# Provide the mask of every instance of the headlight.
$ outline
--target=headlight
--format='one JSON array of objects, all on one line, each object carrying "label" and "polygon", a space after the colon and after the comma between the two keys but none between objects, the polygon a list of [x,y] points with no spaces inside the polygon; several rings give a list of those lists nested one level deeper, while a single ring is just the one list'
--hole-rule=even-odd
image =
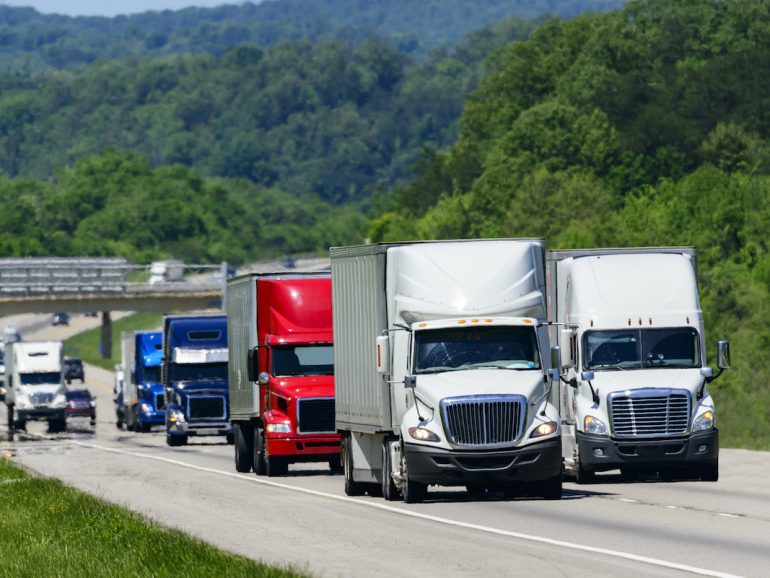
[{"label": "headlight", "polygon": [[144,402],[140,404],[140,408],[141,412],[146,413],[151,413],[153,409],[152,406],[145,402]]},{"label": "headlight", "polygon": [[598,435],[607,435],[608,431],[607,426],[600,420],[592,416],[586,416],[584,420],[584,430],[586,433]]},{"label": "headlight", "polygon": [[420,441],[441,442],[440,438],[434,433],[426,428],[418,427],[408,427],[408,432],[412,438]]},{"label": "headlight", "polygon": [[553,421],[549,421],[551,422],[542,423],[536,427],[530,435],[530,438],[535,438],[549,435],[553,433],[557,430],[558,424]]},{"label": "headlight", "polygon": [[178,410],[171,410],[169,417],[169,422],[174,423],[179,422],[183,422],[185,421],[184,414]]},{"label": "headlight", "polygon": [[714,427],[715,423],[715,415],[713,411],[709,410],[696,418],[693,424],[693,431],[700,431],[710,429]]},{"label": "headlight", "polygon": [[270,423],[265,426],[265,431],[268,433],[291,433],[291,424],[287,422],[282,423]]}]

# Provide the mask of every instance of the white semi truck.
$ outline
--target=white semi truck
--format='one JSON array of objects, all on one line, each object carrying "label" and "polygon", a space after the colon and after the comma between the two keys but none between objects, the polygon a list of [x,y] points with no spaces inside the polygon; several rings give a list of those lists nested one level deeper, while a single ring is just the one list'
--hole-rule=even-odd
[{"label": "white semi truck", "polygon": [[596,472],[620,469],[622,474],[658,473],[663,480],[692,475],[714,482],[718,479],[718,435],[715,406],[706,386],[729,365],[729,342],[718,342],[718,375],[707,365],[703,318],[696,281],[696,250],[690,247],[553,250],[546,255],[552,343],[558,343],[561,353],[561,383],[556,389],[562,423],[562,440],[566,472],[582,483],[594,482]]},{"label": "white semi truck", "polygon": [[16,342],[6,344],[5,355],[6,370],[5,375],[6,396],[5,400],[8,411],[8,427],[10,432],[16,429],[25,429],[27,420],[44,420],[48,422],[50,431],[63,431],[66,426],[66,386],[63,374],[63,343],[58,341],[46,342]]},{"label": "white semi truck", "polygon": [[471,490],[493,490],[515,495],[523,492],[551,499],[561,498],[562,464],[558,410],[548,401],[551,384],[549,345],[545,304],[544,252],[542,241],[502,239],[369,245],[331,248],[336,405],[336,426],[342,437],[342,458],[347,495],[381,494],[388,500],[423,501],[428,485],[464,486]]}]

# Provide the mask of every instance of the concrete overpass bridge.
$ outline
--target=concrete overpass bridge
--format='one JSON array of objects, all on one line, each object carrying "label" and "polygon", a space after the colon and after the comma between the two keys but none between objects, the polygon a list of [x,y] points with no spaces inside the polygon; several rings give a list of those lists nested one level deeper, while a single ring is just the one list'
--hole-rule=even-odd
[{"label": "concrete overpass bridge", "polygon": [[111,357],[111,311],[154,311],[164,313],[195,310],[221,309],[223,305],[224,283],[232,270],[225,265],[183,265],[177,262],[173,280],[150,274],[151,266],[134,264],[120,258],[26,258],[22,259],[0,259],[0,316],[28,313],[85,312],[102,312],[102,352],[105,357]]}]

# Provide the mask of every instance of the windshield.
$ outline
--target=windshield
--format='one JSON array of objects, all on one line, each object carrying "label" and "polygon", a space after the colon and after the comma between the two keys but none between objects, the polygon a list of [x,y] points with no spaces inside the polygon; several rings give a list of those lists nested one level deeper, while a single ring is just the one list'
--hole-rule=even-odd
[{"label": "windshield", "polygon": [[602,331],[594,331],[586,332],[583,339],[584,351],[584,369],[615,370],[650,368],[691,368],[700,367],[700,342],[697,330],[690,328],[677,328],[675,329],[649,329]]},{"label": "windshield", "polygon": [[228,367],[226,362],[216,362],[218,363],[194,364],[172,364],[170,368],[170,378],[172,382],[185,381],[214,380],[226,380]]},{"label": "windshield", "polygon": [[415,374],[477,368],[512,369],[520,370],[539,369],[540,363],[534,327],[523,327],[508,326],[504,327],[474,327],[415,331]]},{"label": "windshield", "polygon": [[143,369],[143,377],[144,381],[160,382],[160,366],[145,366]]},{"label": "windshield", "polygon": [[61,374],[58,372],[43,372],[41,373],[23,373],[19,374],[20,382],[23,385],[59,384],[61,380]]},{"label": "windshield", "polygon": [[272,373],[276,376],[298,376],[321,375],[334,375],[334,363],[333,346],[329,344],[320,345],[285,347],[275,347],[272,351]]}]

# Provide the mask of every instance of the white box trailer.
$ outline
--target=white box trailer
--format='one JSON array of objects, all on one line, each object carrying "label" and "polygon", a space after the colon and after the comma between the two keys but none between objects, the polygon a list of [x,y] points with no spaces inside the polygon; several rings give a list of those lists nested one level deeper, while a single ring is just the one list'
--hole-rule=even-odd
[{"label": "white box trailer", "polygon": [[541,240],[501,239],[384,244],[331,248],[336,394],[336,425],[341,434],[346,494],[355,495],[368,491],[412,503],[424,499],[428,485],[465,486],[473,490],[500,490],[510,495],[522,492],[554,499],[561,497],[562,462],[558,411],[548,400],[550,356],[545,304],[544,250]]},{"label": "white box trailer", "polygon": [[[618,469],[629,475],[656,471],[664,479],[690,474],[715,482],[718,478],[718,435],[714,402],[705,386],[715,378],[711,367],[707,367],[704,327],[696,280],[696,250],[691,247],[655,247],[548,251],[546,256],[551,341],[560,346],[562,379],[558,390],[566,471],[582,483],[594,481],[596,472]],[[729,343],[719,341],[719,370],[729,367]]]},{"label": "white box trailer", "polygon": [[27,420],[43,420],[48,422],[50,431],[63,431],[66,426],[66,393],[67,389],[63,373],[64,365],[63,343],[59,341],[31,342],[20,341],[6,344],[5,355],[6,370],[5,374],[6,394],[5,400],[8,411],[8,430],[25,429]]}]

